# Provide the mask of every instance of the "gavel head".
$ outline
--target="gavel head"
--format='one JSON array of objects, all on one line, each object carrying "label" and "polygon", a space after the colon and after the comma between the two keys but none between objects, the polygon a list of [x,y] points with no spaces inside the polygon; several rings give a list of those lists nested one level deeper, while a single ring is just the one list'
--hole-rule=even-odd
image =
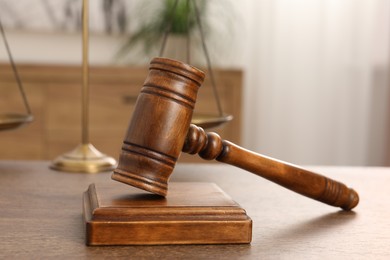
[{"label": "gavel head", "polygon": [[180,155],[190,125],[199,87],[203,82],[205,76],[203,72],[189,65],[173,60],[162,58],[154,58],[150,64],[149,73],[138,97],[128,130],[123,142],[118,164],[112,175],[112,179],[164,196],[167,194],[168,180]]}]

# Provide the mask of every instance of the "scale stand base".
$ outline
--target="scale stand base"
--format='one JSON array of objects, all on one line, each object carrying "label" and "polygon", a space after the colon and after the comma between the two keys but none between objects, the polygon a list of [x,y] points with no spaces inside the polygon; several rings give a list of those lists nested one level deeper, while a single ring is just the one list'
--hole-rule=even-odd
[{"label": "scale stand base", "polygon": [[86,229],[86,245],[141,245],[186,244],[235,244],[250,243],[252,234],[252,221],[241,207],[224,193],[219,187],[212,183],[180,182],[170,183],[169,192],[166,198],[140,190],[136,188],[118,183],[112,182],[102,185],[91,184],[83,196],[83,210]]},{"label": "scale stand base", "polygon": [[55,159],[49,167],[55,170],[67,172],[90,173],[94,173],[113,170],[116,166],[116,160],[100,152],[91,144],[81,144],[70,152],[62,155]]}]

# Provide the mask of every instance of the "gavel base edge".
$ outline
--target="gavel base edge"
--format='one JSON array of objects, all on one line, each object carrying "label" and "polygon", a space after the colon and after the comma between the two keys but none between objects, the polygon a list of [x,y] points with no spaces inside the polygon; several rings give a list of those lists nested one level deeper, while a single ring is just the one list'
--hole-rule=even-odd
[{"label": "gavel base edge", "polygon": [[252,220],[247,216],[245,211],[216,185],[212,183],[181,182],[175,183],[170,183],[170,192],[166,198],[145,192],[136,188],[114,182],[100,185],[91,184],[83,197],[84,222],[86,227],[86,245],[151,245],[174,244],[235,244],[250,243],[252,235]]}]

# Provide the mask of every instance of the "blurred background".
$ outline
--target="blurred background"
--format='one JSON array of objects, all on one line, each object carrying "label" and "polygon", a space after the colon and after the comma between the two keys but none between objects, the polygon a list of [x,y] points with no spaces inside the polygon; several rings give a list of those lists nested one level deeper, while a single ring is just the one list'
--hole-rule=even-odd
[{"label": "blurred background", "polygon": [[[389,64],[390,0],[385,0],[209,0],[205,2],[198,1],[212,66],[218,73],[220,82],[228,86],[239,80],[239,87],[222,89],[223,108],[236,118],[223,126],[227,139],[231,138],[248,149],[286,161],[303,165],[335,165],[390,166],[390,97]],[[32,111],[37,120],[29,126],[9,132],[1,132],[0,153],[2,159],[51,159],[78,143],[79,119],[77,112],[69,112],[70,107],[78,107],[78,68],[81,62],[81,0],[18,0],[0,0],[0,14],[15,61],[20,68],[21,79],[25,81],[26,92],[32,104]],[[161,3],[174,1],[144,0],[100,0],[90,2],[91,121],[91,136],[102,151],[112,144],[112,156],[116,157],[132,108],[114,106],[119,102],[106,103],[110,96],[121,95],[120,102],[132,102],[136,94],[130,95],[129,85],[141,87],[144,69],[152,57],[157,56],[160,41],[154,38],[131,42],[139,31],[161,15]],[[4,46],[0,43],[0,62],[3,69],[0,75],[0,108],[4,110],[17,105],[17,96],[10,98],[13,79],[7,71],[9,60]],[[205,67],[199,36],[194,36],[191,47],[195,49],[191,63],[196,66]],[[17,147],[16,152],[10,153],[10,147]],[[151,44],[151,48],[145,50],[146,44]],[[96,114],[105,115],[98,120]],[[13,103],[1,106],[8,101]]]}]

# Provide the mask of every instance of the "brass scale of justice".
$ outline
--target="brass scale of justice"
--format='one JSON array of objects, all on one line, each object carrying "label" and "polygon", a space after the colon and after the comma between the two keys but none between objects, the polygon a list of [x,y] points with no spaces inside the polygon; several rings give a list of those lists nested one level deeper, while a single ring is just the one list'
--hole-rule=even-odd
[{"label": "brass scale of justice", "polygon": [[[51,168],[58,170],[72,172],[84,172],[91,173],[111,170],[115,168],[116,164],[116,160],[100,152],[89,142],[88,119],[88,109],[89,81],[88,58],[89,24],[89,0],[83,0],[82,22],[83,40],[83,78],[82,101],[82,143],[72,151],[60,156],[53,161]],[[232,120],[233,116],[224,114],[222,108],[215,81],[208,52],[205,44],[204,35],[200,20],[199,11],[196,7],[196,19],[199,29],[202,41],[202,45],[206,59],[215,101],[218,109],[218,115],[202,115],[194,116],[193,122],[205,128],[211,128],[223,125],[225,123]],[[163,40],[160,52],[161,57],[164,53],[165,47],[168,36],[170,33],[171,26],[170,24],[163,36]],[[172,11],[175,12],[179,0],[176,0]],[[190,59],[189,51],[187,48],[187,59]],[[187,35],[187,41],[190,41],[188,33]]]},{"label": "brass scale of justice", "polygon": [[[92,173],[106,171],[114,169],[116,165],[116,160],[98,151],[89,141],[89,113],[88,109],[89,103],[89,66],[88,62],[89,44],[89,5],[88,0],[83,0],[82,21],[82,35],[83,39],[82,54],[82,104],[81,108],[82,122],[81,144],[71,151],[57,157],[52,163],[50,167],[57,170],[68,172],[79,172]],[[200,114],[194,116],[192,122],[204,128],[212,128],[220,126],[232,120],[234,116],[224,114],[217,89],[215,80],[207,48],[205,43],[204,34],[200,21],[199,10],[196,8],[196,20],[199,30],[206,61],[215,102],[218,110],[218,115],[209,114]],[[1,32],[2,36],[16,80],[28,114],[20,114],[14,113],[0,114],[0,130],[11,130],[33,121],[33,117],[17,68],[11,53],[3,27],[0,19]],[[164,34],[159,56],[163,56],[167,40],[170,33],[171,26],[170,24]],[[187,64],[190,60],[190,52],[187,48]],[[176,11],[178,0],[174,4],[174,11]],[[187,41],[190,42],[190,37],[187,33]]]},{"label": "brass scale of justice", "polygon": [[9,130],[17,128],[33,121],[33,117],[21,80],[15,63],[9,46],[3,26],[1,19],[0,20],[0,30],[3,41],[10,63],[20,93],[26,110],[26,114],[14,113],[6,113],[0,114],[0,131]]},{"label": "brass scale of justice", "polygon": [[[216,196],[215,206],[204,207],[201,200],[198,207],[194,206],[199,194],[208,189],[190,186],[186,192],[192,199],[188,207],[177,207],[174,187],[172,196],[168,196],[168,180],[173,171],[177,159],[182,151],[192,154],[198,153],[201,157],[208,160],[212,159],[239,167],[305,196],[327,204],[349,210],[357,206],[359,199],[358,193],[343,184],[311,171],[249,151],[221,138],[216,133],[207,133],[200,127],[191,124],[193,108],[195,104],[197,92],[204,79],[204,73],[196,68],[178,61],[162,58],[156,58],[151,61],[148,77],[139,96],[122,148],[118,165],[112,175],[112,179],[158,195],[150,201],[144,196],[124,199],[123,195],[128,193],[131,189],[119,188],[111,183],[107,186],[109,191],[91,184],[83,197],[83,212],[86,229],[86,245],[128,245],[151,244],[210,244],[233,243],[251,243],[252,221],[238,205],[225,196],[221,206],[220,194],[225,194],[218,188],[207,195]],[[83,125],[87,125],[88,83],[87,48],[88,0],[83,0],[83,71],[84,75],[83,88]],[[215,126],[231,120],[231,116],[224,116],[222,112]],[[198,24],[201,30],[198,11],[195,1],[191,0],[196,12]],[[23,123],[31,119],[31,113],[25,98],[28,114]],[[210,71],[210,64],[202,35],[202,40]],[[84,153],[85,149],[76,149],[73,154]],[[169,100],[162,101],[161,95],[169,95]],[[158,128],[151,127],[151,122],[158,122]],[[163,40],[163,50],[169,29]],[[85,154],[70,159],[85,158]],[[87,128],[83,126],[83,138],[87,136],[84,132]],[[64,168],[52,166],[53,169],[64,170]],[[144,110],[148,110],[150,115],[144,115]],[[138,189],[132,190],[138,195]],[[114,162],[109,158],[111,162],[110,169]],[[99,158],[101,153],[96,150]],[[162,114],[170,112],[168,116]],[[86,141],[82,145],[89,145]]]}]

